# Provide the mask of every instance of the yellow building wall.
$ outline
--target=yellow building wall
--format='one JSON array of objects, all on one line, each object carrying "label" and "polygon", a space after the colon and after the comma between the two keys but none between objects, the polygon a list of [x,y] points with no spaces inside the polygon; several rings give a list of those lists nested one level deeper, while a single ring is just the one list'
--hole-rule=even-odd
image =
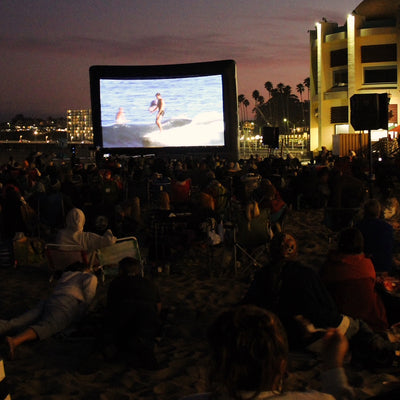
[{"label": "yellow building wall", "polygon": [[[346,32],[337,32],[337,24],[322,22],[317,24],[311,42],[311,50],[315,45],[318,49],[311,54],[318,59],[316,63],[312,63],[311,76],[317,76],[317,82],[311,82],[311,90],[315,86],[314,94],[311,99],[310,110],[310,150],[317,151],[323,146],[332,149],[335,135],[335,124],[331,124],[331,107],[347,106],[349,111],[348,118],[348,133],[354,134],[355,132],[351,124],[350,98],[355,94],[380,93],[387,93],[390,99],[390,104],[400,104],[399,84],[384,84],[364,85],[364,67],[376,67],[393,66],[394,62],[361,63],[361,47],[368,45],[377,45],[389,43],[397,43],[397,53],[398,81],[400,77],[400,27],[391,27],[361,28],[364,22],[363,17],[350,15],[347,20]],[[330,52],[338,49],[348,48],[348,81],[347,90],[337,91],[330,90],[333,86],[333,72],[336,68],[330,68]],[[317,65],[317,74],[313,70],[313,65]],[[340,154],[344,151],[341,145]],[[346,143],[345,138],[341,142]]]}]

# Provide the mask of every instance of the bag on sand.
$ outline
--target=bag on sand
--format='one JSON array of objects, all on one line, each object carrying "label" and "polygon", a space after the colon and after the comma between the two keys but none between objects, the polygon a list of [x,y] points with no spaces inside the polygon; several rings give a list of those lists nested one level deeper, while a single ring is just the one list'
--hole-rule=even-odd
[{"label": "bag on sand", "polygon": [[22,219],[25,225],[27,233],[30,234],[34,233],[36,229],[37,231],[38,225],[38,218],[37,214],[31,206],[27,203],[23,197],[21,197],[21,204],[20,208]]},{"label": "bag on sand", "polygon": [[45,252],[45,242],[41,239],[33,237],[28,237],[21,233],[14,238],[13,244],[14,258],[16,266],[39,266],[43,265],[46,261]]}]

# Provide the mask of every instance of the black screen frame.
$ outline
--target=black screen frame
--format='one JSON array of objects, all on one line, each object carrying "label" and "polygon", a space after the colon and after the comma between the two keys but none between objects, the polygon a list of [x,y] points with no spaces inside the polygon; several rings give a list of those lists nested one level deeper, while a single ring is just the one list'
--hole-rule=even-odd
[{"label": "black screen frame", "polygon": [[[216,153],[228,156],[234,159],[238,159],[239,153],[238,120],[237,79],[236,63],[233,59],[183,64],[153,65],[92,65],[89,70],[94,144],[99,152],[111,154],[138,155],[154,154],[158,155],[167,154],[189,154]],[[101,120],[100,81],[104,79],[154,79],[208,76],[211,75],[220,75],[222,79],[224,124],[224,146],[196,146],[174,147],[103,147],[103,134]]]}]

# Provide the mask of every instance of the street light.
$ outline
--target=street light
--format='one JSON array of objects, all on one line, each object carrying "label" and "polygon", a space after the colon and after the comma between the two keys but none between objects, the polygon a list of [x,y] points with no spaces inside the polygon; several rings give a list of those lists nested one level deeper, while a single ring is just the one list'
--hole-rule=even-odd
[{"label": "street light", "polygon": [[284,131],[287,136],[288,133],[288,122],[287,118],[285,118],[283,119],[284,125]]}]

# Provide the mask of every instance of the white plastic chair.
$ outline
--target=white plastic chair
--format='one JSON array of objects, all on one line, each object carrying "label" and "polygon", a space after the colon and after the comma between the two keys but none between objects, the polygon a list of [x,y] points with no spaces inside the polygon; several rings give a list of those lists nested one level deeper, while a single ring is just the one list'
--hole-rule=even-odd
[{"label": "white plastic chair", "polygon": [[54,279],[54,275],[58,272],[62,272],[69,266],[77,262],[81,262],[85,264],[85,265],[89,265],[88,253],[84,250],[78,245],[57,244],[53,243],[47,243],[45,246],[45,251],[48,262],[49,269],[50,273],[50,282]]},{"label": "white plastic chair", "polygon": [[139,260],[142,265],[142,276],[143,274],[143,262],[142,260],[138,242],[136,237],[131,236],[117,239],[116,243],[96,250],[96,255],[97,261],[101,267],[111,267],[111,271],[114,267],[118,267],[118,263],[123,259],[127,257],[132,257]]}]

